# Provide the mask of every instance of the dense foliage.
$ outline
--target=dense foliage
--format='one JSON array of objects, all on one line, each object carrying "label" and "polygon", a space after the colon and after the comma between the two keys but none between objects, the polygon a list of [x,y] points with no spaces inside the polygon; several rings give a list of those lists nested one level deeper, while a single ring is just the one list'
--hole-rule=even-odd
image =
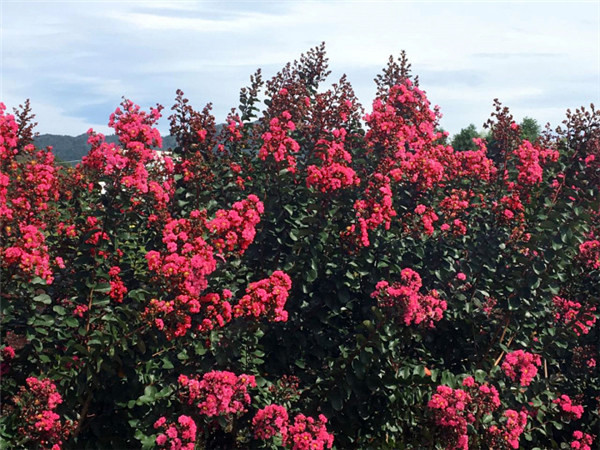
[{"label": "dense foliage", "polygon": [[600,293],[600,112],[583,110],[568,113],[563,128],[529,142],[506,109],[497,102],[486,139],[476,138],[472,150],[447,146],[437,124],[440,116],[412,76],[405,57],[390,63],[376,79],[377,97],[366,115],[345,76],[326,91],[327,63],[323,46],[313,49],[264,84],[259,70],[218,134],[210,106],[196,112],[179,91],[169,123],[178,145],[158,153],[161,106],[145,111],[126,99],[108,121],[120,140],[109,144],[102,135],[89,130],[90,152],[76,168],[56,167],[52,150],[33,147],[30,115],[12,115],[0,108],[1,356],[2,409],[0,434],[4,446],[14,448],[297,448],[590,448],[600,425],[600,342],[597,322]]}]

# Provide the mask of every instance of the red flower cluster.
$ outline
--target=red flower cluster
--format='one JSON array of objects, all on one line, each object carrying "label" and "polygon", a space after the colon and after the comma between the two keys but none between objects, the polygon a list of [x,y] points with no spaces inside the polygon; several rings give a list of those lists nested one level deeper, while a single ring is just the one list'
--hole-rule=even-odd
[{"label": "red flower cluster", "polygon": [[4,346],[0,351],[0,355],[4,361],[10,360],[14,359],[16,354],[14,348],[11,346]]},{"label": "red flower cluster", "polygon": [[204,374],[201,380],[180,375],[178,381],[181,388],[180,396],[184,402],[190,405],[194,404],[199,408],[199,413],[209,417],[220,416],[233,416],[246,412],[246,406],[250,404],[251,400],[247,390],[249,386],[256,387],[255,376],[243,374],[239,376],[227,371],[213,371]]},{"label": "red flower cluster", "polygon": [[593,327],[597,319],[594,313],[597,307],[593,306],[588,309],[583,309],[581,303],[565,299],[555,295],[553,299],[555,310],[554,316],[555,318],[555,322],[561,322],[572,327],[572,329],[578,336],[582,334],[588,334],[590,329]]},{"label": "red flower cluster", "polygon": [[210,293],[202,296],[199,300],[204,309],[203,318],[201,322],[198,326],[198,331],[205,332],[212,330],[215,326],[222,327],[232,319],[232,306],[228,300],[232,297],[232,292],[226,289],[220,295],[217,293]]},{"label": "red flower cluster", "polygon": [[596,367],[597,362],[595,357],[597,354],[596,347],[593,345],[587,345],[585,346],[577,346],[573,348],[572,353],[573,355],[572,360],[572,364],[574,368],[580,369],[585,369],[589,371]]},{"label": "red flower cluster", "polygon": [[300,148],[299,144],[292,138],[288,136],[288,132],[295,131],[295,125],[291,120],[291,115],[288,111],[284,111],[280,117],[275,117],[270,120],[269,127],[269,131],[263,133],[262,138],[264,142],[258,153],[258,157],[262,160],[266,160],[271,154],[276,162],[286,161],[288,170],[292,173],[296,171],[296,160],[292,153],[297,153]]},{"label": "red flower cluster", "polygon": [[347,131],[343,128],[332,130],[333,140],[321,139],[316,143],[316,156],[324,162],[319,168],[315,165],[311,165],[307,167],[307,176],[306,181],[308,187],[314,187],[324,193],[358,185],[360,181],[355,172],[349,165],[352,161],[351,154],[343,147]]},{"label": "red flower cluster", "polygon": [[580,419],[583,414],[584,410],[583,406],[579,405],[573,404],[571,398],[567,395],[563,394],[552,402],[558,405],[562,412],[566,413],[567,416],[572,419]]},{"label": "red flower cluster", "polygon": [[191,417],[184,415],[180,415],[176,423],[167,423],[165,416],[159,418],[154,424],[154,428],[164,430],[156,438],[156,444],[160,447],[164,447],[173,450],[194,450],[196,438],[197,428],[195,423]]},{"label": "red flower cluster", "polygon": [[10,369],[10,361],[14,359],[16,355],[15,351],[13,347],[9,345],[7,345],[0,350],[0,377],[8,373]]},{"label": "red flower cluster", "polygon": [[288,313],[284,309],[291,287],[291,281],[288,275],[281,271],[275,271],[270,277],[250,284],[246,289],[246,293],[234,307],[233,309],[235,317],[250,316],[257,318],[264,316],[269,320],[274,322],[283,321],[287,321]]},{"label": "red flower cluster", "polygon": [[191,313],[199,311],[198,305],[198,301],[193,298],[190,302],[190,297],[186,295],[181,295],[176,297],[173,301],[168,301],[152,299],[142,314],[142,319],[146,320],[158,329],[165,332],[165,335],[168,340],[185,335],[192,325]]},{"label": "red flower cluster", "polygon": [[506,354],[501,368],[510,379],[514,381],[518,379],[521,386],[528,386],[537,374],[538,368],[541,364],[541,359],[539,355],[526,352],[522,350],[519,350]]},{"label": "red flower cluster", "polygon": [[109,295],[114,301],[121,304],[125,295],[128,291],[122,280],[119,275],[122,270],[117,266],[113,266],[109,271],[111,289]]},{"label": "red flower cluster", "polygon": [[[242,136],[242,132],[244,125],[241,119],[238,115],[234,115],[230,114],[227,119],[227,126],[223,128],[226,133],[227,139],[230,142],[237,142],[241,140]],[[206,136],[206,131],[204,130],[204,136]]]},{"label": "red flower cluster", "polygon": [[430,328],[434,328],[434,323],[442,319],[443,313],[447,308],[447,303],[439,298],[439,295],[436,290],[432,290],[426,295],[419,294],[419,291],[422,286],[421,278],[418,273],[408,268],[404,268],[401,273],[401,281],[391,285],[386,281],[381,281],[377,283],[375,291],[371,295],[372,298],[376,298],[380,307],[391,311],[394,317],[400,320],[407,326],[412,324],[419,325],[421,324]]},{"label": "red flower cluster", "polygon": [[581,431],[577,430],[573,432],[573,440],[570,444],[570,448],[577,450],[592,450],[592,446],[595,436],[585,433]]},{"label": "red flower cluster", "polygon": [[600,269],[600,241],[596,240],[589,240],[579,245],[579,257],[583,262],[585,264],[593,269]]},{"label": "red flower cluster", "polygon": [[14,398],[14,402],[19,410],[19,432],[27,442],[54,450],[59,450],[62,444],[62,440],[67,438],[76,425],[71,421],[61,422],[59,415],[53,411],[63,402],[61,395],[56,391],[56,385],[48,379],[41,379],[30,377],[26,379],[27,387],[21,387],[19,392]]}]

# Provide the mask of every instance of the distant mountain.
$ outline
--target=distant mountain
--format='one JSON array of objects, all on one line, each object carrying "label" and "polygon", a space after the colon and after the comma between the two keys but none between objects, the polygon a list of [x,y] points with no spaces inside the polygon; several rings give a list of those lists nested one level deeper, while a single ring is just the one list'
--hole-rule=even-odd
[{"label": "distant mountain", "polygon": [[[82,134],[78,136],[72,136],[48,134],[42,134],[35,138],[34,142],[37,148],[44,148],[48,146],[52,146],[53,152],[58,159],[64,162],[68,162],[74,165],[82,159],[90,150],[90,146],[87,142],[88,134]],[[163,136],[163,148],[174,147],[176,142],[174,136]],[[115,135],[106,136],[106,141],[110,143],[117,143],[119,138]]]}]

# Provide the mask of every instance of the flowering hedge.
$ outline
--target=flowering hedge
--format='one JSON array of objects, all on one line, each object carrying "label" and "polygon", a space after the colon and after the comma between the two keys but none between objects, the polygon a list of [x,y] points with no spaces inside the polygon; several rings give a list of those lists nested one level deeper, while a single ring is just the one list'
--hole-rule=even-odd
[{"label": "flowering hedge", "polygon": [[178,145],[163,153],[157,125],[163,107],[145,111],[126,99],[108,120],[120,141],[109,145],[102,135],[89,130],[90,152],[76,168],[58,167],[51,149],[36,149],[32,143],[32,117],[26,108],[12,115],[0,106],[1,358],[2,405],[0,438],[12,448],[344,448],[592,448],[598,441],[600,388],[598,312],[600,288],[600,113],[593,109],[568,112],[563,126],[529,143],[507,109],[496,103],[486,139],[474,139],[475,151],[450,147],[439,127],[440,109],[431,106],[404,58],[392,60],[376,79],[377,96],[366,115],[345,76],[327,90],[321,87],[329,74],[323,46],[313,49],[265,83],[258,70],[219,133],[209,105],[197,112],[179,90],[169,120]]}]

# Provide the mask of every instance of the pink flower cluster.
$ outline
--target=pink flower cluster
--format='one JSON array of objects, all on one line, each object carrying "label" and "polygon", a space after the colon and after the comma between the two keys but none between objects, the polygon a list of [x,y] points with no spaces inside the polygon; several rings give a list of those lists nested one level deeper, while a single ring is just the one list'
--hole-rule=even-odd
[{"label": "pink flower cluster", "polygon": [[433,411],[434,420],[437,426],[441,427],[448,434],[449,440],[447,447],[449,449],[468,449],[468,440],[467,426],[475,421],[475,416],[469,411],[468,406],[472,401],[471,395],[462,389],[453,389],[448,386],[442,385],[437,387],[436,392],[428,403],[428,408]]},{"label": "pink flower cluster", "polygon": [[163,242],[166,247],[166,254],[153,250],[146,254],[149,269],[157,273],[156,281],[163,281],[165,291],[174,300],[163,300],[153,299],[143,313],[145,319],[164,332],[169,339],[186,334],[192,326],[192,315],[198,315],[198,330],[202,332],[210,331],[216,326],[222,327],[235,316],[266,316],[271,321],[287,321],[287,313],[284,309],[291,283],[289,277],[281,271],[275,271],[270,278],[249,284],[245,295],[233,309],[229,300],[233,296],[229,290],[224,290],[222,294],[214,293],[201,294],[208,285],[208,276],[216,270],[217,262],[215,255],[222,259],[230,253],[242,254],[254,239],[256,226],[264,209],[263,205],[255,195],[251,195],[246,199],[234,204],[231,210],[219,210],[213,220],[206,220],[206,211],[192,211],[189,219],[175,219],[168,221],[163,230]]},{"label": "pink flower cluster", "polygon": [[292,285],[291,280],[287,274],[281,271],[275,271],[270,277],[250,284],[246,290],[246,293],[233,308],[235,317],[249,316],[257,318],[265,316],[269,320],[274,322],[283,321],[287,321],[288,313],[284,309]]},{"label": "pink flower cluster", "polygon": [[[133,200],[136,204],[138,195],[151,193],[156,206],[160,210],[165,208],[173,191],[172,181],[170,177],[174,170],[173,164],[170,158],[165,156],[159,159],[158,153],[151,147],[161,147],[162,141],[159,130],[154,126],[161,116],[160,111],[163,107],[151,108],[149,113],[140,110],[139,106],[126,99],[121,105],[123,109],[117,108],[110,117],[109,126],[113,128],[119,139],[121,146],[107,143],[103,134],[97,134],[90,129],[88,133],[88,142],[92,147],[88,155],[82,159],[80,170],[90,173],[92,181],[96,181],[99,175],[110,183],[105,189],[113,187],[120,190],[124,187],[133,189]],[[156,170],[160,165],[161,176],[153,180],[150,176],[148,171],[153,163]]]},{"label": "pink flower cluster", "polygon": [[216,261],[213,254],[213,249],[204,239],[205,229],[203,219],[198,220],[201,216],[200,211],[191,211],[191,220],[185,219],[172,219],[164,227],[162,240],[166,247],[167,253],[163,254],[157,251],[149,251],[146,256],[149,269],[160,273],[169,283],[174,291],[194,296],[198,296],[207,286],[207,276],[216,269]]},{"label": "pink flower cluster", "polygon": [[162,147],[162,140],[159,130],[153,127],[161,117],[161,111],[162,107],[150,108],[150,114],[140,110],[140,107],[129,100],[125,100],[122,104],[123,110],[118,108],[110,115],[108,125],[115,130],[120,142],[129,148],[129,144],[139,142],[149,147],[155,146]]},{"label": "pink flower cluster", "polygon": [[497,170],[492,160],[487,157],[487,147],[484,139],[474,137],[473,141],[477,147],[477,150],[471,150],[455,152],[456,163],[454,169],[454,177],[459,179],[466,178],[470,178],[485,182],[489,182],[495,178]]},{"label": "pink flower cluster", "polygon": [[[517,148],[512,151],[512,156],[516,156],[517,161],[516,164],[517,175],[516,182],[510,179],[509,171],[505,169],[503,175],[504,182],[509,194],[502,197],[499,203],[493,202],[498,214],[500,222],[506,223],[515,220],[520,221],[524,221],[524,204],[530,201],[530,191],[532,187],[541,183],[543,176],[543,171],[542,164],[548,161],[557,161],[559,154],[556,150],[550,149],[542,149],[537,144],[535,145],[526,140],[522,140]],[[513,127],[511,133],[518,132],[518,128]]]},{"label": "pink flower cluster", "polygon": [[434,232],[433,223],[439,219],[438,215],[430,208],[426,207],[425,205],[419,204],[415,209],[415,213],[420,216],[420,219],[423,232],[430,237]]},{"label": "pink flower cluster", "polygon": [[49,148],[45,150],[37,150],[30,144],[19,148],[19,127],[13,115],[5,114],[5,106],[0,102],[0,219],[3,223],[0,250],[0,265],[4,268],[14,268],[25,278],[41,277],[50,285],[53,280],[45,234],[48,219],[54,216],[54,210],[51,206],[53,201],[57,201],[59,197],[58,184],[58,170],[54,164],[54,156]]},{"label": "pink flower cluster", "polygon": [[463,382],[463,389],[454,389],[443,385],[438,387],[428,404],[429,409],[432,410],[435,423],[442,428],[443,436],[447,443],[446,449],[468,450],[469,446],[469,428],[473,428],[480,438],[488,441],[489,448],[503,448],[507,443],[511,448],[518,449],[520,436],[524,431],[527,421],[527,412],[519,412],[509,409],[503,412],[505,423],[499,426],[493,423],[488,425],[481,420],[485,417],[491,415],[500,408],[501,403],[497,389],[489,384],[477,384],[470,375]]},{"label": "pink flower cluster", "polygon": [[0,247],[0,258],[2,261],[2,265],[6,267],[17,266],[22,272],[31,276],[36,275],[45,279],[48,284],[51,284],[53,280],[52,271],[50,268],[50,258],[48,252],[48,248],[45,242],[45,236],[40,228],[34,225],[27,225],[22,223],[19,224],[20,238],[14,245],[6,248]]},{"label": "pink flower cluster", "polygon": [[49,209],[49,202],[58,200],[59,196],[58,183],[58,169],[54,164],[55,158],[50,148],[43,150],[37,150],[30,143],[19,150],[18,132],[19,128],[13,115],[5,114],[5,105],[0,102],[0,217],[9,220],[13,220],[17,218],[21,221],[38,225],[44,224],[44,218]]},{"label": "pink flower cluster", "polygon": [[561,411],[566,414],[569,418],[574,419],[580,419],[583,414],[584,410],[583,406],[579,405],[573,404],[571,398],[567,395],[563,394],[554,400],[553,399],[553,403],[558,405]]},{"label": "pink flower cluster", "polygon": [[524,216],[523,214],[524,206],[517,191],[513,191],[510,195],[506,195],[500,198],[500,202],[494,204],[498,212],[500,218],[500,222],[507,223],[511,222],[514,220],[522,221]]},{"label": "pink flower cluster", "polygon": [[[392,207],[392,188],[390,180],[400,184],[408,184],[420,191],[430,190],[436,186],[445,186],[449,181],[467,179],[488,182],[496,175],[496,169],[492,161],[486,157],[487,150],[483,141],[478,141],[479,150],[459,152],[441,143],[444,134],[436,131],[440,115],[437,107],[432,110],[425,94],[408,79],[401,84],[393,87],[374,101],[372,113],[364,117],[370,128],[366,136],[368,151],[376,154],[379,158],[379,163],[362,199],[357,201],[355,205],[360,226],[360,242],[364,247],[369,245],[368,232],[385,222],[387,229],[396,213]],[[466,234],[467,225],[455,215],[460,211],[453,211],[455,205],[464,210],[470,202],[457,201],[454,206],[449,199],[444,205],[448,212],[445,223],[441,227],[442,231],[451,231],[457,235]],[[440,218],[432,205],[419,205],[426,209],[415,212],[422,225],[422,232],[429,236],[434,233],[434,223]],[[384,217],[378,217],[377,209],[385,212]],[[386,202],[376,201],[383,194]],[[353,225],[348,232],[355,232]]]},{"label": "pink flower cluster", "polygon": [[255,228],[260,221],[260,216],[264,211],[264,205],[256,195],[251,194],[244,200],[234,203],[230,210],[222,210],[217,211],[214,218],[206,223],[206,227],[211,234],[211,241],[216,249],[222,254],[225,250],[231,252],[236,248],[239,255],[243,253],[253,241],[256,233]]},{"label": "pink flower cluster", "polygon": [[288,438],[285,443],[291,446],[292,450],[321,450],[332,447],[334,438],[333,434],[329,433],[326,427],[327,419],[324,415],[320,414],[317,420],[309,416],[299,414],[294,417],[294,422],[288,426]]},{"label": "pink flower cluster", "polygon": [[34,146],[30,144],[23,149],[23,153],[29,153],[33,158],[29,161],[25,165],[22,177],[23,181],[29,186],[33,186],[33,191],[28,194],[30,201],[34,206],[37,211],[48,210],[48,202],[53,201],[57,201],[59,197],[57,169],[54,165],[55,159],[54,154],[49,150],[36,150]]},{"label": "pink flower cluster", "polygon": [[554,314],[555,322],[561,322],[568,326],[572,326],[572,329],[578,336],[582,334],[588,334],[590,329],[593,327],[597,319],[595,315],[596,307],[594,306],[587,309],[584,309],[581,303],[555,296],[553,299],[555,310]]},{"label": "pink flower cluster", "polygon": [[421,278],[418,273],[408,268],[404,268],[401,273],[401,281],[391,285],[386,281],[381,281],[377,283],[375,291],[371,295],[372,298],[376,298],[380,307],[391,311],[394,317],[400,320],[407,326],[412,324],[425,326],[430,328],[434,328],[434,323],[442,319],[444,311],[447,309],[447,303],[439,298],[439,295],[436,290],[430,291],[426,296],[418,293],[422,286]]},{"label": "pink flower cluster", "polygon": [[540,149],[536,148],[528,140],[523,140],[520,146],[512,152],[518,157],[519,161],[517,166],[518,172],[518,181],[522,186],[529,186],[539,184],[542,180],[543,169],[540,164]]},{"label": "pink flower cluster", "polygon": [[352,161],[351,154],[343,147],[347,131],[343,128],[332,130],[333,140],[320,139],[315,146],[317,152],[316,156],[324,162],[319,168],[315,165],[311,165],[307,167],[307,176],[306,181],[308,187],[314,187],[324,193],[358,185],[360,181],[355,172],[349,165]]},{"label": "pink flower cluster", "polygon": [[0,102],[0,159],[7,159],[12,157],[12,155],[16,154],[16,150],[18,139],[18,126],[13,115],[5,113],[6,107],[4,103]]},{"label": "pink flower cluster", "polygon": [[444,217],[444,223],[439,227],[443,231],[452,231],[453,234],[458,236],[466,234],[467,229],[465,223],[457,217],[461,214],[467,215],[469,207],[471,207],[470,200],[474,193],[460,189],[452,189],[451,193],[442,200],[439,205],[440,211]]},{"label": "pink flower cluster", "polygon": [[573,440],[570,444],[570,448],[577,450],[592,450],[592,446],[595,436],[583,432],[579,430],[573,431]]},{"label": "pink flower cluster", "polygon": [[479,415],[491,413],[501,406],[501,403],[498,390],[492,385],[486,384],[488,383],[480,384],[476,383],[473,377],[469,376],[463,380],[463,387],[465,387],[470,394],[473,400],[471,407],[475,407],[477,412]]},{"label": "pink flower cluster", "polygon": [[231,372],[225,371],[211,371],[203,375],[202,379],[190,378],[184,375],[180,375],[178,380],[181,390],[180,395],[183,401],[190,405],[195,404],[200,414],[210,417],[221,416],[234,416],[246,412],[246,406],[250,404],[251,399],[247,391],[248,387],[256,387],[255,376],[242,374],[238,376]]},{"label": "pink flower cluster", "polygon": [[216,261],[214,255],[214,248],[205,239],[213,239],[220,254],[225,250],[232,251],[237,250],[241,254],[254,239],[256,226],[264,209],[262,204],[255,195],[250,195],[247,199],[234,204],[231,210],[219,210],[214,220],[206,221],[206,211],[192,211],[189,219],[171,219],[164,227],[162,240],[166,247],[167,255],[154,250],[147,253],[146,257],[149,269],[159,273],[171,284],[171,290],[197,297],[207,286],[207,278],[216,268]]},{"label": "pink flower cluster", "polygon": [[262,138],[264,142],[258,153],[258,157],[262,160],[265,161],[270,154],[276,162],[286,161],[288,170],[293,173],[296,169],[296,159],[292,154],[298,152],[300,148],[299,144],[292,138],[288,136],[288,132],[295,131],[295,125],[291,120],[291,115],[288,111],[284,111],[281,116],[272,118],[269,124],[269,131],[263,133]]},{"label": "pink flower cluster", "polygon": [[63,444],[62,440],[67,438],[76,425],[70,421],[62,423],[59,415],[53,411],[63,402],[62,396],[56,391],[56,385],[48,379],[41,379],[30,377],[26,379],[27,387],[21,387],[19,392],[14,398],[14,402],[19,411],[19,432],[28,443],[46,448],[50,447],[54,450],[59,450]]},{"label": "pink flower cluster", "polygon": [[[380,173],[375,173],[372,176],[365,191],[365,199],[360,199],[355,202],[354,206],[360,229],[360,242],[367,248],[370,244],[368,231],[375,229],[383,223],[386,230],[390,228],[392,218],[396,216],[397,214],[393,207],[393,199],[390,178]],[[348,231],[352,233],[356,230],[353,224]]]},{"label": "pink flower cluster", "polygon": [[282,441],[286,441],[288,437],[289,418],[288,413],[286,408],[279,405],[273,404],[265,407],[257,411],[257,412],[252,420],[252,424],[255,438],[263,440],[267,440],[274,436],[279,435],[282,437]]},{"label": "pink flower cluster", "polygon": [[506,354],[501,367],[504,372],[511,380],[516,381],[518,380],[521,386],[528,386],[537,374],[539,365],[541,367],[541,359],[539,355],[534,354],[520,350],[519,350]]},{"label": "pink flower cluster", "polygon": [[327,418],[323,415],[319,415],[317,420],[311,417],[300,414],[295,416],[292,423],[289,419],[288,413],[285,407],[278,405],[269,405],[258,411],[252,421],[255,438],[265,440],[277,435],[281,437],[282,443],[285,447],[295,450],[322,450],[332,447],[334,438],[333,434],[329,433],[326,428]]},{"label": "pink flower cluster", "polygon": [[453,389],[444,385],[438,386],[427,407],[432,410],[435,423],[442,428],[444,436],[448,439],[447,449],[468,449],[469,438],[468,433],[468,425],[473,424],[480,418],[493,412],[499,408],[501,404],[498,391],[494,386],[476,383],[473,377],[469,376],[463,382],[464,389]]},{"label": "pink flower cluster", "polygon": [[197,431],[197,427],[194,421],[191,417],[184,415],[180,415],[175,423],[167,423],[165,416],[161,417],[154,423],[154,428],[163,430],[156,438],[156,444],[160,447],[164,447],[173,450],[194,450]]},{"label": "pink flower cluster", "polygon": [[372,151],[382,152],[391,151],[400,158],[407,147],[418,152],[440,137],[434,130],[438,116],[437,112],[430,109],[430,104],[424,92],[414,85],[410,80],[406,79],[404,83],[391,87],[385,96],[380,96],[373,101],[373,112],[364,118],[370,128],[366,136]]},{"label": "pink flower cluster", "polygon": [[505,430],[503,434],[504,440],[514,449],[519,449],[519,443],[521,434],[523,433],[527,424],[527,414],[524,410],[519,412],[509,409],[504,412],[504,416],[506,417]]},{"label": "pink flower cluster", "polygon": [[[242,120],[238,115],[234,115],[230,114],[227,119],[227,126],[223,128],[226,133],[227,139],[230,142],[237,142],[241,140],[242,136],[242,131],[244,126]],[[205,137],[207,132],[203,129]]]}]

